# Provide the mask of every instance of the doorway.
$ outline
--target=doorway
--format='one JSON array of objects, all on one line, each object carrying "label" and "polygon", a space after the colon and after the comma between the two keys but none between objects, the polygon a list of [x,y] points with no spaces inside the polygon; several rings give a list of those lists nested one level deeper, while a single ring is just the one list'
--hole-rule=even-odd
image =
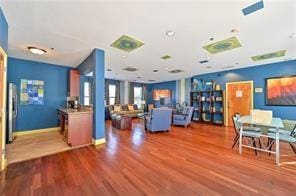
[{"label": "doorway", "polygon": [[243,116],[244,115],[249,115],[251,110],[253,109],[253,81],[243,81],[239,82],[232,82],[226,83],[226,117],[225,121],[227,126],[232,126],[232,116],[236,113],[238,113]]},{"label": "doorway", "polygon": [[5,168],[6,164],[5,153],[3,153],[5,150],[5,145],[6,119],[6,80],[7,60],[7,56],[3,49],[0,46],[0,92],[1,90],[0,97],[0,149],[1,157],[0,164],[1,166],[0,171],[1,171]]}]

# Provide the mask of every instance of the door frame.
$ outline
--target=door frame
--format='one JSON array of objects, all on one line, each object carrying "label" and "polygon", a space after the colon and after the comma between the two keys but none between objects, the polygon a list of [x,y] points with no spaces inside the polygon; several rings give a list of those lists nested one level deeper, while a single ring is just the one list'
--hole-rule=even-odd
[{"label": "door frame", "polygon": [[243,84],[250,83],[251,85],[251,109],[255,108],[254,107],[254,81],[252,80],[248,80],[250,81],[243,81],[231,82],[227,82],[226,85],[225,93],[226,91],[225,107],[225,125],[228,126],[228,99],[228,85],[233,84]]},{"label": "door frame", "polygon": [[[0,112],[2,113],[2,119],[4,119],[4,125],[2,126],[2,130],[0,130],[0,132],[2,139],[2,143],[1,150],[2,148],[1,161],[1,166],[0,171],[4,170],[6,168],[7,164],[6,156],[5,155],[6,135],[6,103],[7,85],[7,55],[3,48],[1,47],[0,46],[0,50],[1,56],[2,54],[4,58],[3,75],[3,88],[1,93],[3,93],[3,104],[2,102],[4,109],[0,108]],[[0,74],[2,74],[1,72]]]}]

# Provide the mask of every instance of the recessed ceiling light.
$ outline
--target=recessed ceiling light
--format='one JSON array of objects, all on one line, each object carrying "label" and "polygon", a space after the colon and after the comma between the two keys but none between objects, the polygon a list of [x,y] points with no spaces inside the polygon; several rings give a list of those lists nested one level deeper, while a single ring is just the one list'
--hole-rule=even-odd
[{"label": "recessed ceiling light", "polygon": [[113,71],[111,69],[107,69],[107,71]]},{"label": "recessed ceiling light", "polygon": [[167,36],[171,37],[175,35],[175,32],[171,30],[167,30],[169,31],[166,31],[166,36]]},{"label": "recessed ceiling light", "polygon": [[211,56],[207,56],[207,59],[211,59],[212,57]]},{"label": "recessed ceiling light", "polygon": [[206,66],[206,69],[211,69],[213,67],[211,66]]},{"label": "recessed ceiling light", "polygon": [[208,40],[213,41],[215,39],[212,37]]},{"label": "recessed ceiling light", "polygon": [[35,47],[28,47],[28,49],[31,53],[39,55],[45,54],[47,51],[46,50]]},{"label": "recessed ceiling light", "polygon": [[120,56],[123,58],[127,58],[127,56],[125,55]]},{"label": "recessed ceiling light", "polygon": [[241,30],[237,27],[236,27],[230,30],[232,31],[229,32],[233,33],[236,33],[240,31]]},{"label": "recessed ceiling light", "polygon": [[158,72],[160,70],[153,70],[153,72]]},{"label": "recessed ceiling light", "polygon": [[293,35],[289,36],[289,38],[296,38],[296,34],[291,34]]}]

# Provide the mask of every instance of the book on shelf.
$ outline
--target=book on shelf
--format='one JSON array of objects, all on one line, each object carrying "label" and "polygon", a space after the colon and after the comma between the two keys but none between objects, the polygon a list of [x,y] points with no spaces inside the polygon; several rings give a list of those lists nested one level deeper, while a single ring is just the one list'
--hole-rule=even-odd
[{"label": "book on shelf", "polygon": [[216,101],[222,101],[222,97],[216,97]]}]

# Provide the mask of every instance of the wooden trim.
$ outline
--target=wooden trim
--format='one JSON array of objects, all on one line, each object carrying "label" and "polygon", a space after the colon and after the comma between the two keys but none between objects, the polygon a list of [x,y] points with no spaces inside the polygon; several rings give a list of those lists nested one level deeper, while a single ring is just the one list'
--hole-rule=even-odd
[{"label": "wooden trim", "polygon": [[92,141],[93,145],[98,145],[106,143],[106,139],[104,138],[98,139],[94,139],[93,137]]},{"label": "wooden trim", "polygon": [[2,154],[1,160],[2,158],[1,164],[2,162],[1,166],[0,171],[2,171],[7,167],[8,163],[6,157],[5,159],[5,154]]},{"label": "wooden trim", "polygon": [[254,84],[253,80],[249,80],[251,81],[243,81],[231,82],[227,82],[226,85],[225,93],[226,91],[225,106],[225,125],[228,126],[228,91],[227,93],[228,85],[231,84],[239,84],[250,83],[251,85],[251,109],[255,108],[254,107]]},{"label": "wooden trim", "polygon": [[[0,52],[3,56],[4,57],[3,74],[3,89],[1,89],[2,98],[3,102],[3,108],[0,108],[1,118],[2,119],[4,119],[4,123],[2,126],[2,130],[0,130],[2,139],[2,147],[1,145],[2,152],[5,152],[6,139],[6,107],[7,81],[7,55],[3,48],[1,46],[0,48]],[[1,155],[1,166],[0,171],[1,171],[6,168],[7,164],[7,162],[5,158],[5,153]]]},{"label": "wooden trim", "polygon": [[49,128],[41,129],[31,130],[16,132],[14,132],[14,136],[18,136],[29,135],[39,133],[51,132],[55,131],[59,131],[60,129],[60,127],[52,127],[54,128]]}]

